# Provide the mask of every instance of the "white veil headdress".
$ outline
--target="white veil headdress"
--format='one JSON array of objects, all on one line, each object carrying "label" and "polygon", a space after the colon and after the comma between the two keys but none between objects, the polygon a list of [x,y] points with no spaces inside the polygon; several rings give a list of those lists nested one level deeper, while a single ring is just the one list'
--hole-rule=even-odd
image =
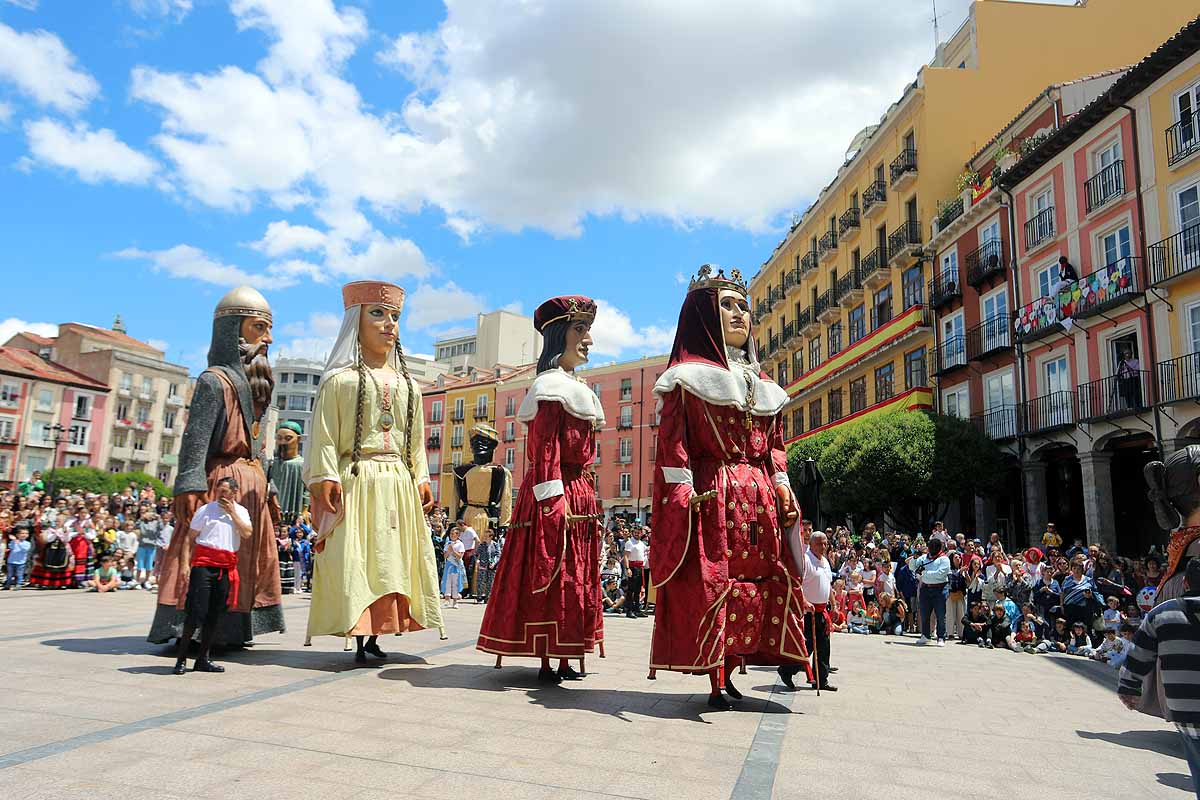
[{"label": "white veil headdress", "polygon": [[[343,321],[333,348],[328,355],[319,386],[323,384],[328,377],[344,369],[357,367],[359,355],[359,327],[363,305],[354,305],[345,309]],[[393,347],[388,356],[388,364],[399,373],[400,369],[397,351]]]}]

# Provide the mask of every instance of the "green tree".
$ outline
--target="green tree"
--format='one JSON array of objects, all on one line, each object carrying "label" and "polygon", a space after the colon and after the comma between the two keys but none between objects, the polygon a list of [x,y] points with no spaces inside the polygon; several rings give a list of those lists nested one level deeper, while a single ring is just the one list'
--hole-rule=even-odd
[{"label": "green tree", "polygon": [[[53,471],[53,480],[56,490],[67,489],[73,492],[101,494],[106,494],[112,491],[112,483],[110,474],[98,468],[87,466],[76,466],[72,467],[58,468]],[[48,471],[42,478],[48,481],[51,476]]]},{"label": "green tree", "polygon": [[954,501],[994,491],[1001,471],[1001,456],[993,441],[965,421],[950,417],[920,413],[891,413],[845,424],[793,444],[789,451],[789,469],[794,485],[798,487],[802,462],[812,456],[825,478],[821,494],[822,511],[835,518],[846,519],[858,524],[887,515],[898,528],[906,532],[928,531]]},{"label": "green tree", "polygon": [[170,496],[173,492],[161,480],[144,472],[132,471],[112,475],[113,487],[110,491],[121,491],[131,483],[135,483],[140,487],[148,483],[152,485],[158,496]]}]

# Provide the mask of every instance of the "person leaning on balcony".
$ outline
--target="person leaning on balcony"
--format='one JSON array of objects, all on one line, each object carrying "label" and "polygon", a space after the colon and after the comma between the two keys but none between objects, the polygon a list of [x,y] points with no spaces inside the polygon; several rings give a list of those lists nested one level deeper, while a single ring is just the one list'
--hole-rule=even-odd
[{"label": "person leaning on balcony", "polygon": [[1120,359],[1116,370],[1116,374],[1120,395],[1125,407],[1131,409],[1139,407],[1141,403],[1140,361],[1136,357],[1131,347],[1126,346],[1121,348]]},{"label": "person leaning on balcony", "polygon": [[1050,296],[1054,297],[1071,284],[1077,281],[1079,276],[1075,267],[1069,261],[1065,255],[1060,257],[1058,261],[1059,269],[1059,280],[1051,287]]}]

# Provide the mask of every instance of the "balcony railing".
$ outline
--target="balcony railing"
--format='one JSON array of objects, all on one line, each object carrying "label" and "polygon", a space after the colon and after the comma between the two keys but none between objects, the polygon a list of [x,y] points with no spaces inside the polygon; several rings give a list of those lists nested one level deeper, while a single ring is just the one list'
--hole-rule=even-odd
[{"label": "balcony railing", "polygon": [[627,430],[633,428],[633,422],[631,417],[627,418],[620,418],[618,421],[617,428],[620,430]]},{"label": "balcony railing", "polygon": [[1180,121],[1165,129],[1168,160],[1168,165],[1173,165],[1183,160],[1200,149],[1200,135],[1198,137],[1196,115],[1192,111],[1181,114]]},{"label": "balcony railing", "polygon": [[955,299],[962,297],[962,287],[957,268],[953,269],[942,269],[936,270],[934,275],[928,282],[930,303],[935,310]]},{"label": "balcony railing", "polygon": [[461,448],[463,445],[463,439],[460,435],[459,437],[452,437],[451,442],[451,448]]},{"label": "balcony railing", "polygon": [[1193,353],[1158,363],[1158,400],[1160,404],[1200,400],[1200,353]]},{"label": "balcony railing", "polygon": [[813,320],[811,308],[806,308],[798,314],[796,321],[796,328],[798,333],[800,333],[811,324]]},{"label": "balcony railing", "polygon": [[836,284],[836,293],[840,301],[855,292],[861,292],[862,288],[861,268],[852,267],[846,274],[838,278]]},{"label": "balcony railing", "polygon": [[1200,268],[1200,223],[1187,228],[1148,247],[1150,284],[1156,285]]},{"label": "balcony railing", "polygon": [[910,173],[915,173],[917,170],[917,151],[914,149],[907,149],[902,151],[890,164],[890,182],[894,186]]},{"label": "balcony railing", "polygon": [[966,331],[967,360],[980,360],[994,353],[1012,348],[1012,334],[1009,321],[1006,317],[998,315],[989,318]]},{"label": "balcony railing", "polygon": [[804,254],[801,260],[801,267],[802,273],[807,273],[815,269],[818,265],[818,255],[817,251],[813,250]]},{"label": "balcony railing", "polygon": [[829,309],[831,304],[831,296],[829,290],[819,295],[816,300],[814,308],[816,316],[819,317]]},{"label": "balcony railing", "polygon": [[921,241],[920,226],[916,220],[908,220],[900,224],[888,237],[888,249],[889,261],[893,261],[906,255],[910,249],[920,245]]},{"label": "balcony railing", "polygon": [[845,237],[845,234],[849,231],[860,229],[860,216],[859,209],[853,207],[848,209],[840,216],[839,221],[838,230],[839,236]]},{"label": "balcony railing", "polygon": [[941,342],[936,349],[936,370],[938,375],[943,375],[955,369],[967,366],[968,362],[966,351],[965,336],[961,335],[954,335]]},{"label": "balcony railing", "polygon": [[1024,224],[1024,231],[1026,250],[1032,250],[1055,236],[1055,210],[1053,206],[1049,206]]},{"label": "balcony railing", "polygon": [[962,216],[964,212],[964,205],[962,197],[958,196],[953,200],[941,205],[936,219],[937,225],[939,231],[945,230],[954,220]]},{"label": "balcony railing", "polygon": [[1020,309],[1014,324],[1016,338],[1020,341],[1031,341],[1054,331],[1061,330],[1059,319],[1059,309],[1055,298],[1043,296],[1027,304]]},{"label": "balcony railing", "polygon": [[785,297],[799,282],[799,273],[795,270],[789,270],[784,274],[783,281],[783,289]]},{"label": "balcony railing", "polygon": [[789,321],[784,323],[781,342],[783,346],[787,346],[794,338],[796,333],[795,321]]},{"label": "balcony railing", "polygon": [[487,419],[489,415],[487,408],[481,407],[477,407],[474,411],[474,417],[476,420]]},{"label": "balcony railing", "polygon": [[1005,405],[971,417],[970,421],[980,432],[996,441],[1002,441],[1012,439],[1017,436],[1017,408],[1012,405]]},{"label": "balcony railing", "polygon": [[1123,257],[1082,277],[1062,291],[1057,299],[1061,317],[1085,318],[1099,314],[1142,294],[1136,264],[1136,257]]},{"label": "balcony railing", "polygon": [[1130,370],[1127,374],[1109,377],[1079,385],[1079,415],[1081,421],[1090,422],[1114,419],[1144,412],[1150,408],[1149,395],[1150,372],[1143,370]]},{"label": "balcony railing", "polygon": [[999,239],[993,239],[985,242],[965,257],[966,279],[969,284],[977,288],[988,278],[994,275],[1003,274],[1005,268],[1002,243]]},{"label": "balcony railing", "polygon": [[465,412],[461,410],[456,410],[451,412],[450,419],[455,422],[462,422],[465,418]]},{"label": "balcony railing", "polygon": [[819,257],[823,258],[832,253],[836,252],[838,241],[836,231],[830,230],[821,236],[818,243],[818,247]]},{"label": "balcony railing", "polygon": [[1112,200],[1124,194],[1124,160],[1117,160],[1102,169],[1084,182],[1086,202],[1086,209],[1088,213],[1103,206]]},{"label": "balcony railing", "polygon": [[861,274],[861,278],[864,282],[887,264],[886,251],[881,248],[876,248],[868,253],[862,260],[860,267]]},{"label": "balcony railing", "polygon": [[427,449],[432,450],[439,450],[441,447],[441,437],[430,437],[427,441]]},{"label": "balcony railing", "polygon": [[1074,391],[1065,390],[1051,393],[1034,398],[1028,402],[1017,405],[1019,426],[1018,434],[1025,436],[1039,434],[1075,426],[1078,419],[1078,394]]},{"label": "balcony railing", "polygon": [[886,184],[882,181],[874,181],[863,190],[862,197],[862,211],[863,215],[868,216],[875,211],[885,206],[887,197]]}]

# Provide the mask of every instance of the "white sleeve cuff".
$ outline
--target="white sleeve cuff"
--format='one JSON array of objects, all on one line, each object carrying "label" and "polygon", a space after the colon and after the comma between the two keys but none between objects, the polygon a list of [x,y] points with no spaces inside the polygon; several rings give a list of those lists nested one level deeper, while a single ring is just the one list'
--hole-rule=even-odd
[{"label": "white sleeve cuff", "polygon": [[313,486],[325,481],[329,481],[340,484],[340,476],[335,474],[331,474],[329,475],[316,475],[308,478],[306,485],[311,491]]},{"label": "white sleeve cuff", "polygon": [[777,472],[773,474],[773,482],[776,487],[781,486],[786,486],[790,488],[790,480],[788,474],[785,472]]},{"label": "white sleeve cuff", "polygon": [[430,478],[426,475],[417,481],[417,486],[421,486],[423,484],[430,484]]},{"label": "white sleeve cuff", "polygon": [[558,479],[536,484],[533,488],[533,492],[536,500],[541,501],[564,494],[564,488],[562,480]]},{"label": "white sleeve cuff", "polygon": [[661,467],[663,473],[664,481],[670,484],[685,484],[689,486],[693,486],[693,474],[691,470],[686,468],[668,467]]}]

